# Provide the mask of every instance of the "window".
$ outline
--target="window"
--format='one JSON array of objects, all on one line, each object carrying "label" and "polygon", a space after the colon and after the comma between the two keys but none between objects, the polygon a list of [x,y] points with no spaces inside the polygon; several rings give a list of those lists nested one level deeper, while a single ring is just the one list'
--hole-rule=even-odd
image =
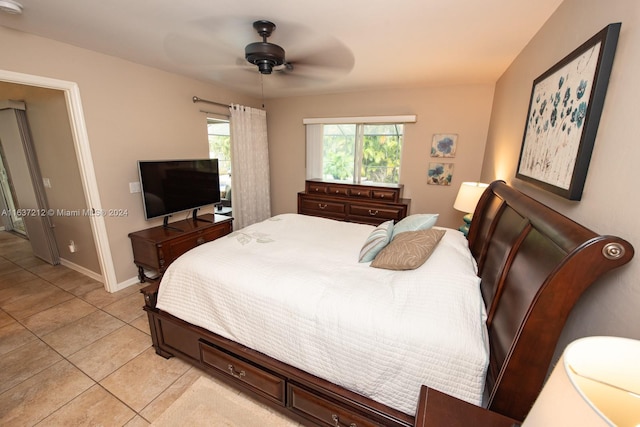
[{"label": "window", "polygon": [[335,120],[340,122],[326,123],[313,123],[314,119],[305,122],[307,127],[307,179],[318,178],[329,180],[345,181],[359,183],[363,182],[382,183],[399,183],[400,177],[401,154],[404,134],[404,122],[370,123],[347,123],[343,120]]},{"label": "window", "polygon": [[231,186],[231,158],[230,135],[230,130],[229,121],[217,119],[209,118],[207,120],[209,151],[209,158],[217,158],[219,165],[220,185],[221,195],[222,199],[227,199],[230,201],[229,195]]}]

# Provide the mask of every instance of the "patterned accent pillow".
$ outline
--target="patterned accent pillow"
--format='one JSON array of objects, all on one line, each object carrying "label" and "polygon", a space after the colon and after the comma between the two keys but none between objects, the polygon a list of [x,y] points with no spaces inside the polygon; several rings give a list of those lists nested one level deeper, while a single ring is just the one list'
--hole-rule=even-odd
[{"label": "patterned accent pillow", "polygon": [[394,227],[392,239],[394,239],[401,233],[409,231],[415,231],[429,229],[435,225],[440,214],[414,214],[406,217],[397,223]]},{"label": "patterned accent pillow", "polygon": [[371,264],[371,267],[394,270],[409,270],[418,268],[428,259],[446,232],[444,229],[428,229],[426,230],[404,232],[393,239],[385,248],[380,251]]},{"label": "patterned accent pillow", "polygon": [[388,221],[383,223],[376,227],[370,234],[366,240],[359,254],[359,262],[371,262],[376,256],[389,242],[393,233],[393,220]]}]

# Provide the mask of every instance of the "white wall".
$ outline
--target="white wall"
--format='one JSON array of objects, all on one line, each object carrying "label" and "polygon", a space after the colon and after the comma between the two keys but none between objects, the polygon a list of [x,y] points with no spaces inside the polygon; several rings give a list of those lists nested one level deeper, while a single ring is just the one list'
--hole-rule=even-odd
[{"label": "white wall", "polygon": [[[482,180],[503,179],[544,203],[599,233],[617,235],[626,239],[640,252],[640,227],[636,224],[640,203],[636,186],[640,179],[640,169],[637,164],[640,154],[638,108],[638,77],[640,73],[640,3],[636,0],[565,0],[504,74],[497,83],[482,173]],[[621,22],[622,27],[608,90],[582,199],[578,202],[571,202],[518,180],[515,176],[533,80],[610,23]],[[611,273],[597,282],[583,295],[569,318],[557,349],[557,356],[569,342],[580,337],[595,335],[613,335],[640,339],[640,254],[636,256],[629,264]]]}]

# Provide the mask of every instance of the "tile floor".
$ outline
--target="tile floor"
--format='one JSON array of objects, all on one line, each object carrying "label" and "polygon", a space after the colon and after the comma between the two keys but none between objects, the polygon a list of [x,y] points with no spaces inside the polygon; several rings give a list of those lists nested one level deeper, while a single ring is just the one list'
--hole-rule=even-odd
[{"label": "tile floor", "polygon": [[139,284],[111,294],[106,292],[101,283],[63,266],[51,266],[32,256],[28,241],[6,232],[0,232],[0,426],[81,426],[147,426],[163,413],[192,383],[205,373],[175,358],[167,360],[156,355],[152,347],[146,315],[142,310],[143,300]]}]

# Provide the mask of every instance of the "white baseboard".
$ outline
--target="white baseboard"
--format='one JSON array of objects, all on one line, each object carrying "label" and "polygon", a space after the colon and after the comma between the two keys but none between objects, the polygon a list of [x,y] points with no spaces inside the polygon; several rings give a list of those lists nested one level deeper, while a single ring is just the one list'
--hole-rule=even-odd
[{"label": "white baseboard", "polygon": [[[88,276],[97,281],[104,283],[103,276],[92,271],[63,258],[60,258],[60,264],[64,266]],[[140,284],[140,281],[137,276],[116,284],[115,288],[107,292],[116,292],[126,288],[130,286]]]},{"label": "white baseboard", "polygon": [[133,285],[137,285],[140,284],[140,281],[137,276],[132,278],[131,278],[123,282],[116,283],[116,288],[112,291],[114,292],[118,291]]},{"label": "white baseboard", "polygon": [[86,268],[76,264],[68,260],[63,258],[59,258],[60,264],[64,266],[88,276],[97,281],[104,283],[104,279],[101,275],[90,270]]}]

